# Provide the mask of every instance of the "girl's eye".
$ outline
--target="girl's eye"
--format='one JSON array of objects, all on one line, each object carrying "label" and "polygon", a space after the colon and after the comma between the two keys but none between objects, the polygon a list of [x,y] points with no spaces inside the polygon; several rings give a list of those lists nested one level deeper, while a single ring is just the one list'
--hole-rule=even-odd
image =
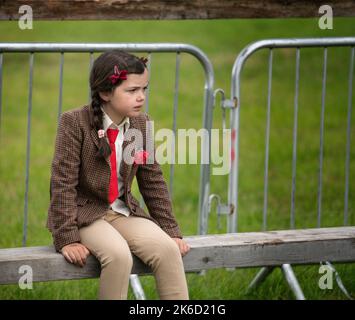
[{"label": "girl's eye", "polygon": [[[134,92],[138,89],[132,89],[130,90],[128,91],[130,92]],[[148,89],[148,87],[144,87],[144,89],[143,87],[144,91]]]}]

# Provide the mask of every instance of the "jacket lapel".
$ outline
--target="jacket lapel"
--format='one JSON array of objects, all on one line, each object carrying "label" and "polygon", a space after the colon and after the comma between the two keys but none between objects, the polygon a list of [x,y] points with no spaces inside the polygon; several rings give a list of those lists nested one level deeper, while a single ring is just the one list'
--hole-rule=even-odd
[{"label": "jacket lapel", "polygon": [[[97,148],[98,150],[99,148],[99,139],[97,131],[95,128],[93,118],[93,112],[92,107],[93,106],[89,105],[89,110],[90,128],[91,126],[90,134],[93,141]],[[132,169],[132,164],[128,164],[122,159],[120,166],[120,170],[119,171],[123,179],[125,189],[128,182],[128,178],[130,173]],[[127,138],[127,134],[125,132],[124,136],[124,140],[122,146],[122,154],[127,146],[131,143],[136,143],[134,142],[136,141],[132,142]],[[130,127],[128,128],[134,128],[138,129],[137,124],[134,117],[129,117],[130,123]],[[105,160],[108,164],[111,169],[110,157],[106,157]]]},{"label": "jacket lapel", "polygon": [[[124,182],[125,189],[126,189],[126,185],[128,182],[129,175],[132,169],[133,164],[128,164],[122,159],[120,166],[120,170],[119,170]],[[126,132],[124,135],[124,140],[122,146],[122,154],[124,154],[124,152],[127,146],[132,143],[135,143],[135,141],[131,142],[128,138]],[[136,128],[136,122],[134,118],[133,117],[129,117],[130,125],[130,129]]]}]

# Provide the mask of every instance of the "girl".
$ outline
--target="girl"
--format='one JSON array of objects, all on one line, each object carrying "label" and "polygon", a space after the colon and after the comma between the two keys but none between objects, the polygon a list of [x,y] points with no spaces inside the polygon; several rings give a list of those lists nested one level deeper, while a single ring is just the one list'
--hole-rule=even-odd
[{"label": "girl", "polygon": [[[92,104],[62,113],[59,123],[51,171],[50,192],[50,203],[48,211],[47,227],[52,233],[55,249],[63,254],[67,261],[83,267],[87,256],[91,253],[99,260],[101,267],[99,299],[126,299],[132,265],[132,253],[150,266],[154,274],[160,299],[188,299],[188,292],[182,257],[191,249],[183,239],[179,227],[173,215],[170,197],[160,167],[155,158],[154,145],[151,154],[146,150],[152,143],[153,136],[147,134],[149,115],[140,112],[145,100],[145,91],[148,85],[148,72],[145,64],[147,60],[122,51],[114,50],[102,54],[95,60],[90,76]],[[146,214],[131,193],[131,184],[135,176],[150,215]]]}]

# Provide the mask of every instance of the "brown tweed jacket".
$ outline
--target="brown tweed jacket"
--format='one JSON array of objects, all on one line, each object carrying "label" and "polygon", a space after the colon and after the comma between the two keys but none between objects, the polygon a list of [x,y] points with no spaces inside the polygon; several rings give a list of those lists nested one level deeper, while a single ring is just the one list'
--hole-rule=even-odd
[{"label": "brown tweed jacket", "polygon": [[[96,156],[99,144],[98,134],[93,125],[93,111],[90,104],[85,106],[65,112],[60,117],[55,145],[54,155],[51,168],[50,191],[50,203],[48,211],[47,227],[52,234],[55,248],[58,252],[65,245],[75,242],[80,242],[79,228],[90,224],[104,215],[109,208],[108,197],[110,174],[110,162],[109,157],[105,159]],[[140,164],[129,164],[122,160],[120,170],[124,185],[124,200],[132,215],[146,218],[151,220],[161,227],[169,236],[183,238],[179,227],[173,215],[170,197],[161,169],[155,158],[155,147],[154,149],[154,163]],[[147,143],[153,143],[147,139],[154,139],[148,134],[146,138],[146,121],[151,120],[145,112],[136,117],[130,117],[130,127],[141,131],[143,138],[143,149],[146,150]],[[132,181],[135,176],[141,193],[148,209],[149,215],[139,206],[139,202],[131,194]],[[134,142],[127,139],[125,134],[122,149],[122,153],[129,144],[131,148]]]}]

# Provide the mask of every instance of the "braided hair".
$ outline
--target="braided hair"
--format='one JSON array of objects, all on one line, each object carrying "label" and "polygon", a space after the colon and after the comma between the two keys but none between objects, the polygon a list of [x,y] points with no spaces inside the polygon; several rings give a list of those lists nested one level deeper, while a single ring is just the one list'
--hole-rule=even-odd
[{"label": "braided hair", "polygon": [[[96,131],[103,130],[103,112],[101,108],[103,101],[98,93],[103,92],[112,92],[125,80],[119,79],[113,85],[109,78],[113,74],[115,65],[121,70],[127,70],[127,74],[143,74],[145,70],[147,59],[142,57],[140,58],[127,52],[119,50],[111,50],[102,54],[95,60],[92,68],[90,74],[91,104],[93,115],[93,126]],[[106,139],[101,138],[99,144],[99,149],[96,156],[106,158],[111,154],[111,149]]]}]

